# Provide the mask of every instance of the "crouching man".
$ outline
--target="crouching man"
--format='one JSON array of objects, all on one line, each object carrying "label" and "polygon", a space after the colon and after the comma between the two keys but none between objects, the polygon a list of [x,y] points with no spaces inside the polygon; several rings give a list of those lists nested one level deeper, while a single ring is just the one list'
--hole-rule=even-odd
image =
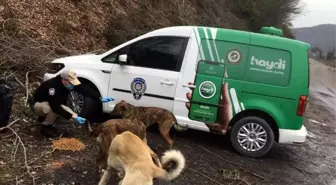
[{"label": "crouching man", "polygon": [[33,96],[34,102],[34,109],[35,115],[37,115],[42,123],[42,127],[40,131],[43,136],[48,137],[57,137],[61,135],[61,132],[55,127],[55,123],[58,116],[60,116],[68,120],[74,121],[81,125],[85,123],[86,119],[79,116],[70,109],[69,107],[65,106],[70,92],[72,90],[89,97],[95,100],[105,103],[114,100],[111,98],[101,98],[100,94],[99,94],[92,90],[84,87],[81,83],[77,78],[76,73],[70,70],[66,70],[59,75],[42,83],[40,87],[36,90]]}]

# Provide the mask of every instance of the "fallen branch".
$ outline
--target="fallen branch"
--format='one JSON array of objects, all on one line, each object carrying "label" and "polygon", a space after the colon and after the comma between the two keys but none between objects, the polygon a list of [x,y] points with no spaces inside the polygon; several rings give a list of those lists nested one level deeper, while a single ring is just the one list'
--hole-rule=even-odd
[{"label": "fallen branch", "polygon": [[16,136],[14,143],[13,142],[14,148],[12,149],[11,156],[12,161],[15,161],[16,154],[20,144],[21,143],[17,142],[18,138]]},{"label": "fallen branch", "polygon": [[17,138],[18,136],[19,142],[20,142],[22,147],[23,147],[24,152],[24,156],[25,166],[27,170],[27,173],[31,176],[33,180],[33,184],[35,185],[35,179],[31,172],[30,171],[29,167],[27,163],[27,159],[26,148],[20,137],[13,129],[9,127],[8,129],[10,129],[16,136]]},{"label": "fallen branch", "polygon": [[14,77],[19,84],[24,88],[25,88],[24,84],[15,76]]},{"label": "fallen branch", "polygon": [[35,185],[35,178],[30,171],[30,167],[28,166],[27,159],[27,153],[26,148],[24,144],[21,139],[21,138],[13,128],[10,127],[21,119],[18,119],[14,121],[7,125],[8,126],[2,127],[1,126],[0,131],[7,129],[8,129],[16,136],[16,140],[17,138],[23,149],[24,158],[25,166],[27,170],[27,173],[32,177],[33,183]]},{"label": "fallen branch", "polygon": [[240,168],[240,169],[253,175],[254,175],[254,176],[266,181],[267,179],[255,173],[245,169],[241,167]]},{"label": "fallen branch", "polygon": [[244,180],[246,179],[244,178],[241,180],[247,184],[247,185],[251,185],[248,181]]},{"label": "fallen branch", "polygon": [[225,185],[221,183],[215,180],[214,180],[210,177],[192,168],[187,168],[190,170],[197,173],[202,176],[215,183],[221,185]]},{"label": "fallen branch", "polygon": [[39,159],[43,157],[44,156],[51,154],[56,150],[54,148],[52,151],[48,152],[45,153],[36,158],[27,164],[29,165],[33,164],[35,162]]},{"label": "fallen branch", "polygon": [[7,129],[9,129],[9,127],[10,127],[14,124],[20,120],[21,119],[18,119],[14,121],[7,125],[8,126],[2,127],[1,126],[0,131]]},{"label": "fallen branch", "polygon": [[4,136],[1,137],[1,139],[5,139],[10,137],[15,134],[11,133],[11,134]]},{"label": "fallen branch", "polygon": [[[58,38],[56,40],[58,44],[59,48],[60,47],[64,50],[70,53],[74,53],[77,54],[78,52],[77,51],[75,52],[68,49],[61,44]],[[54,44],[57,48],[57,45],[55,43]]]},{"label": "fallen branch", "polygon": [[25,106],[27,106],[27,104],[29,96],[29,80],[28,76],[30,72],[27,72],[26,75],[26,83],[25,81],[26,89],[26,95],[25,102]]}]

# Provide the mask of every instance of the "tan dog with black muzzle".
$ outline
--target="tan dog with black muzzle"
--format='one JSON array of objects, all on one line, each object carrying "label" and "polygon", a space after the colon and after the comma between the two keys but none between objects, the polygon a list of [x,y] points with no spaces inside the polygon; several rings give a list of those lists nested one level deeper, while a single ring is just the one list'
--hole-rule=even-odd
[{"label": "tan dog with black muzzle", "polygon": [[118,135],[113,139],[109,149],[108,165],[106,170],[100,180],[99,185],[106,185],[112,176],[112,171],[117,170],[119,175],[122,179],[119,183],[119,185],[153,185],[153,178],[170,181],[178,177],[181,173],[185,167],[185,159],[181,152],[177,150],[169,150],[165,152],[161,159],[162,167],[157,166],[153,161],[151,155],[151,150],[139,137],[132,133],[128,131]]},{"label": "tan dog with black muzzle", "polygon": [[125,119],[136,119],[142,121],[146,126],[147,127],[151,126],[153,124],[157,123],[161,135],[168,144],[170,148],[171,146],[172,148],[173,142],[174,141],[170,138],[169,133],[172,126],[176,123],[177,123],[176,119],[173,113],[172,112],[162,108],[152,107],[137,107],[130,104],[123,100],[121,101],[115,105],[114,110],[110,113],[113,115],[119,115],[123,117]]},{"label": "tan dog with black muzzle", "polygon": [[[99,153],[97,157],[96,161],[98,165],[98,172],[101,177],[102,173],[106,168],[109,149],[111,143],[116,136],[126,131],[130,131],[132,133],[136,135],[143,140],[143,142],[147,144],[146,133],[146,127],[142,122],[137,120],[123,119],[111,119],[100,124],[98,123],[88,124],[90,133],[92,137],[96,137],[99,147]],[[158,156],[151,150],[149,150],[155,164],[161,166]]]}]

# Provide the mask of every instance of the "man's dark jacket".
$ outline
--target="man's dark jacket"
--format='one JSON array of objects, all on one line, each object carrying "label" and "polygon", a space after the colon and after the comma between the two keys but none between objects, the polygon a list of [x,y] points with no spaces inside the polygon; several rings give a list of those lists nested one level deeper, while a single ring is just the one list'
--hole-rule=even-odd
[{"label": "man's dark jacket", "polygon": [[[34,100],[34,104],[36,102],[48,102],[53,112],[69,120],[72,116],[72,114],[68,112],[61,107],[61,105],[66,105],[67,100],[70,92],[62,83],[62,79],[59,75],[42,83],[40,87],[36,90],[33,96]],[[74,86],[73,91],[75,91],[83,95],[91,98],[95,100],[100,101],[101,98],[100,94],[99,94],[92,90],[83,86],[83,84],[79,84],[81,85]]]}]

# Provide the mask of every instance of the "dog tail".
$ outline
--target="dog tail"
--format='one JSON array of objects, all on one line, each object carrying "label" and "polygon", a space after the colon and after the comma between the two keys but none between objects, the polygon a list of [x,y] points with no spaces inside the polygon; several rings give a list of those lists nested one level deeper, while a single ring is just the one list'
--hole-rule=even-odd
[{"label": "dog tail", "polygon": [[158,173],[156,176],[159,178],[164,179],[169,181],[174,179],[178,177],[181,173],[185,167],[185,158],[182,153],[178,150],[167,150],[161,158],[162,168],[158,168]]}]

